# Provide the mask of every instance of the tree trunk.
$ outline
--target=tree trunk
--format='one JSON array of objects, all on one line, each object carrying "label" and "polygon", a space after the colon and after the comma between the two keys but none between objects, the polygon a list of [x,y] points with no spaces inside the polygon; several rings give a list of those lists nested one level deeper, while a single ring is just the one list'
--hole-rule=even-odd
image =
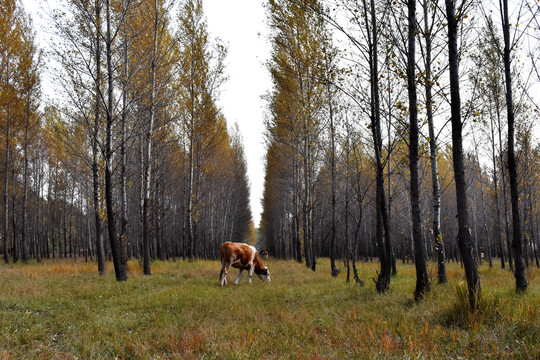
[{"label": "tree trunk", "polygon": [[[121,198],[120,211],[120,240],[124,247],[127,247],[128,243],[127,232],[127,226],[128,222],[127,217],[127,194],[126,185],[127,181],[126,176],[126,165],[127,161],[126,146],[127,106],[130,74],[129,73],[128,47],[127,30],[127,20],[124,23],[124,51],[123,55],[124,71],[122,98],[121,130],[120,159],[120,194]],[[122,0],[122,10],[125,17],[127,10],[126,1]]]},{"label": "tree trunk", "polygon": [[513,271],[514,267],[512,251],[511,245],[510,226],[510,222],[508,208],[508,203],[506,174],[505,170],[503,154],[502,130],[501,119],[501,110],[497,101],[497,114],[498,126],[499,148],[499,159],[500,165],[501,179],[503,187],[503,197],[505,220],[505,228],[507,247],[509,267]]},{"label": "tree trunk", "polygon": [[474,255],[474,248],[469,225],[469,219],[467,201],[468,203],[464,166],[462,136],[461,107],[459,84],[458,52],[457,39],[458,20],[455,13],[455,7],[454,0],[445,0],[448,26],[449,65],[450,73],[451,109],[452,137],[452,145],[454,172],[456,187],[457,210],[458,224],[458,245],[463,263],[464,264],[469,296],[469,302],[471,309],[476,309],[481,293],[480,279],[478,274],[477,265]]},{"label": "tree trunk", "polygon": [[114,207],[112,173],[113,152],[112,145],[112,129],[114,118],[113,74],[112,61],[112,39],[110,9],[110,0],[106,0],[107,33],[106,40],[106,50],[107,66],[108,86],[107,91],[108,99],[106,125],[105,174],[105,194],[107,218],[108,232],[115,271],[117,281],[127,281],[127,259],[125,254],[125,247],[123,247],[116,230],[116,216],[114,212]]},{"label": "tree trunk", "polygon": [[335,152],[335,133],[332,102],[330,92],[330,84],[328,80],[327,85],[327,90],[329,98],[329,106],[330,128],[331,152],[330,156],[331,166],[331,193],[332,219],[331,232],[330,247],[331,269],[331,275],[334,277],[338,277],[339,271],[336,267],[335,263],[336,251],[336,197]]},{"label": "tree trunk", "polygon": [[409,133],[409,159],[411,198],[411,202],[413,226],[413,236],[415,248],[415,262],[417,278],[414,296],[415,300],[422,299],[425,292],[430,290],[425,253],[425,245],[422,230],[422,223],[420,205],[420,191],[418,171],[418,148],[419,136],[416,85],[415,66],[416,34],[416,0],[408,0],[408,40],[407,63],[407,76],[409,103],[409,118],[410,122]]},{"label": "tree trunk", "polygon": [[[479,171],[480,195],[481,195],[480,199],[481,203],[483,220],[482,225],[486,240],[486,249],[482,252],[487,254],[489,265],[491,267],[493,266],[492,257],[492,252],[491,245],[490,236],[487,224],[487,217],[485,199],[485,188],[483,179],[482,175],[482,171]],[[479,159],[478,149],[478,145],[476,141],[476,138],[473,130],[473,141],[475,145],[475,154],[477,159]],[[480,261],[482,258],[480,255]]]},{"label": "tree trunk", "polygon": [[299,205],[299,186],[300,180],[298,160],[295,156],[294,159],[294,179],[293,190],[294,188],[293,201],[294,212],[293,231],[294,237],[296,241],[296,257],[298,262],[301,263],[302,261],[302,254],[301,250],[302,244],[300,236],[300,228]]},{"label": "tree trunk", "polygon": [[149,204],[150,194],[151,172],[152,144],[152,140],[154,127],[155,117],[156,71],[157,36],[158,24],[157,1],[154,0],[154,28],[151,63],[150,84],[151,89],[150,100],[150,118],[145,138],[145,142],[146,150],[144,160],[144,176],[143,190],[144,194],[143,205],[143,265],[145,275],[151,275],[150,262],[149,216]]},{"label": "tree trunk", "polygon": [[9,104],[7,107],[6,115],[7,121],[5,129],[5,158],[4,181],[4,193],[3,197],[4,203],[4,225],[3,234],[4,256],[4,260],[5,264],[9,264],[10,260],[9,250],[9,243],[8,239],[9,233],[9,199],[8,195],[9,191],[9,179],[10,157],[10,140],[11,136],[10,132],[11,122],[11,118]]},{"label": "tree trunk", "polygon": [[371,25],[366,20],[366,27],[368,38],[370,75],[371,99],[371,125],[375,152],[376,168],[376,239],[378,247],[379,258],[381,265],[381,270],[376,281],[376,288],[379,293],[385,293],[389,291],[392,261],[391,262],[392,249],[389,231],[384,183],[384,171],[382,159],[382,141],[380,119],[380,101],[378,67],[378,31],[376,18],[375,1],[371,0],[369,12],[367,7],[366,0],[363,3],[365,13],[370,15]]},{"label": "tree trunk", "polygon": [[13,257],[13,262],[17,263],[20,257],[20,244],[17,238],[18,238],[17,224],[16,220],[17,220],[15,211],[16,209],[17,182],[15,165],[15,152],[12,153],[12,161],[13,163],[11,167],[11,210],[12,235]]},{"label": "tree trunk", "polygon": [[494,190],[496,210],[496,229],[495,229],[497,236],[498,241],[497,242],[499,250],[501,263],[501,268],[505,270],[505,257],[504,246],[501,234],[500,219],[501,219],[499,197],[498,183],[496,154],[495,147],[495,138],[494,123],[493,116],[491,116],[491,109],[490,111],[490,125],[492,145],[492,152],[493,174]]},{"label": "tree trunk", "polygon": [[43,248],[41,238],[41,232],[43,221],[41,214],[43,201],[41,199],[43,198],[42,181],[42,170],[43,172],[41,161],[37,160],[41,158],[40,156],[35,158],[35,164],[37,180],[35,183],[36,187],[35,191],[36,205],[36,219],[35,217],[36,225],[35,229],[36,247],[36,258],[39,263],[43,254]]},{"label": "tree trunk", "polygon": [[102,226],[100,212],[99,174],[98,161],[98,141],[100,125],[101,81],[101,41],[100,37],[101,17],[101,0],[95,0],[96,16],[96,55],[95,53],[96,68],[95,103],[94,126],[92,140],[92,167],[93,189],[93,200],[95,224],[97,260],[98,264],[98,273],[101,275],[105,274],[106,268],[106,264],[104,244],[102,234]]},{"label": "tree trunk", "polygon": [[429,4],[425,0],[423,4],[424,16],[424,26],[426,45],[425,51],[426,61],[425,82],[427,118],[429,131],[430,157],[431,171],[432,189],[433,211],[432,215],[433,219],[433,237],[437,254],[437,266],[438,270],[437,275],[438,283],[442,284],[447,282],[446,267],[446,260],[444,244],[440,228],[441,214],[441,198],[440,185],[438,175],[438,151],[437,138],[434,127],[433,118],[433,107],[432,84],[431,68],[432,56],[432,37],[431,30],[428,23],[428,10]]},{"label": "tree trunk", "polygon": [[504,44],[504,52],[503,56],[505,68],[507,113],[508,123],[508,164],[510,183],[513,231],[512,246],[515,267],[514,272],[516,283],[516,292],[526,292],[528,284],[525,278],[524,271],[524,266],[522,254],[522,240],[521,225],[519,209],[519,194],[517,174],[517,165],[514,150],[514,114],[512,94],[511,62],[510,53],[510,42],[508,8],[508,0],[500,0],[501,9],[501,18],[503,26]]},{"label": "tree trunk", "polygon": [[29,91],[27,95],[27,104],[25,120],[24,142],[23,149],[24,153],[23,176],[23,192],[22,215],[21,242],[22,252],[22,259],[25,263],[28,259],[28,245],[26,239],[26,228],[29,227],[28,220],[27,208],[28,186],[28,136],[30,116],[31,98],[31,92]]}]

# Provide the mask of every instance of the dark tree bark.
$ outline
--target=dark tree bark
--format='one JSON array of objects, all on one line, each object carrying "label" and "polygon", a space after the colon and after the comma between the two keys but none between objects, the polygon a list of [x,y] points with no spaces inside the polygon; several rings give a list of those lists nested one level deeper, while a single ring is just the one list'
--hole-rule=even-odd
[{"label": "dark tree bark", "polygon": [[501,19],[503,25],[504,47],[503,59],[505,68],[507,113],[508,123],[508,168],[509,172],[512,212],[513,233],[512,246],[515,267],[514,272],[516,283],[516,292],[526,292],[528,284],[525,278],[524,271],[524,266],[522,254],[522,242],[521,223],[519,209],[519,194],[517,174],[517,166],[514,148],[514,115],[512,92],[511,64],[510,33],[509,31],[508,0],[500,0]]},{"label": "dark tree bark", "polygon": [[462,136],[463,125],[461,119],[461,104],[459,84],[458,48],[457,43],[458,15],[456,17],[455,6],[455,0],[445,0],[448,26],[449,65],[450,73],[451,109],[452,139],[452,146],[454,173],[456,188],[458,231],[458,245],[461,257],[465,270],[469,296],[469,302],[471,309],[476,309],[481,293],[481,288],[474,251],[474,245],[469,224],[468,203],[465,174],[464,169],[463,143]]},{"label": "dark tree bark", "polygon": [[425,292],[430,291],[430,284],[428,276],[425,252],[425,245],[422,230],[422,223],[420,205],[420,195],[418,169],[418,148],[419,136],[417,102],[415,69],[416,31],[416,0],[408,0],[408,41],[407,64],[407,84],[409,100],[409,158],[411,201],[413,228],[413,238],[415,249],[415,262],[417,278],[414,296],[415,300],[419,300],[423,298]]},{"label": "dark tree bark", "polygon": [[[496,212],[495,230],[496,232],[498,241],[497,242],[499,250],[501,263],[501,268],[505,270],[505,257],[504,246],[501,234],[501,228],[500,223],[501,215],[499,199],[498,181],[497,170],[497,158],[495,148],[495,141],[494,120],[492,115],[490,117],[491,144],[492,155],[493,171],[494,193]],[[489,114],[491,115],[491,109]]]},{"label": "dark tree bark", "polygon": [[371,103],[371,127],[373,138],[375,154],[376,168],[376,236],[379,258],[381,265],[381,270],[376,281],[376,288],[379,293],[385,293],[389,291],[391,275],[392,259],[392,249],[388,224],[386,200],[384,185],[384,167],[382,159],[382,142],[380,112],[380,97],[378,72],[378,33],[376,13],[374,0],[371,0],[369,11],[365,0],[363,0],[363,5],[365,13],[370,19],[370,23],[366,22],[366,31],[368,38],[368,52],[370,71]]},{"label": "dark tree bark", "polygon": [[335,132],[333,108],[331,96],[330,82],[328,80],[327,85],[327,90],[329,98],[329,106],[330,128],[331,152],[330,156],[331,168],[331,193],[332,219],[331,232],[330,247],[331,269],[331,274],[334,278],[338,276],[339,272],[335,264],[336,250],[336,181],[335,158]]},{"label": "dark tree bark", "polygon": [[[127,19],[123,25],[124,31],[123,48],[123,77],[121,125],[120,163],[120,195],[121,199],[120,210],[120,240],[125,247],[127,247],[128,240],[127,227],[128,223],[127,216],[128,207],[127,200],[127,181],[126,168],[127,162],[126,141],[128,102],[128,94],[130,83],[130,65],[128,57],[129,49],[129,44],[127,30]],[[122,10],[125,17],[127,12],[127,5],[126,0],[122,0]]]},{"label": "dark tree bark", "polygon": [[21,236],[22,259],[25,263],[28,259],[28,247],[26,237],[26,228],[29,227],[28,220],[27,208],[28,186],[28,164],[29,166],[28,157],[28,138],[29,126],[31,107],[31,91],[29,90],[27,95],[26,114],[25,119],[24,142],[23,149],[24,153],[23,186],[22,223]]},{"label": "dark tree bark", "polygon": [[106,53],[107,65],[108,87],[107,92],[108,98],[106,122],[106,131],[105,168],[105,194],[107,218],[108,232],[115,271],[117,281],[127,281],[127,257],[125,253],[125,247],[123,247],[118,235],[116,228],[116,215],[114,211],[114,207],[112,169],[113,154],[112,141],[112,128],[114,120],[113,72],[112,63],[112,39],[110,9],[110,0],[106,0],[107,33],[106,38]]},{"label": "dark tree bark", "polygon": [[4,260],[5,264],[9,264],[10,260],[9,250],[9,243],[8,239],[9,235],[9,200],[8,196],[9,186],[8,187],[9,181],[10,155],[10,140],[11,116],[9,106],[7,106],[6,117],[7,117],[7,121],[5,133],[5,153],[4,186],[3,201],[4,199],[4,226],[3,230]]}]

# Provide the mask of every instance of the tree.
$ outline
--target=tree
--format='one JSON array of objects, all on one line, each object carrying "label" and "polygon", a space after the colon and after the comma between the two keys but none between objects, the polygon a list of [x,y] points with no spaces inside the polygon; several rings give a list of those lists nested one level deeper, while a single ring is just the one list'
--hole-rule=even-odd
[{"label": "tree", "polygon": [[513,96],[511,65],[511,56],[512,46],[510,36],[510,27],[508,11],[508,0],[499,0],[499,5],[501,16],[503,30],[504,46],[503,55],[506,90],[506,99],[508,126],[508,165],[511,195],[513,232],[512,245],[515,266],[514,271],[516,282],[516,291],[521,292],[525,292],[528,284],[525,278],[524,271],[524,266],[522,254],[522,235],[521,222],[519,210],[519,196],[516,159],[514,146],[515,140],[514,138],[515,134]]},{"label": "tree", "polygon": [[100,206],[100,185],[99,176],[98,153],[98,145],[101,122],[101,110],[102,80],[101,65],[102,61],[101,56],[102,45],[101,36],[101,8],[102,10],[101,0],[95,0],[95,27],[93,40],[95,43],[95,69],[94,112],[94,127],[90,130],[92,133],[92,174],[93,196],[93,205],[95,226],[98,269],[98,274],[104,274],[106,269],[105,249],[102,234],[102,224]]},{"label": "tree", "polygon": [[223,139],[224,133],[220,123],[219,112],[215,103],[219,89],[224,80],[224,61],[227,52],[225,47],[217,42],[215,51],[211,51],[201,0],[189,0],[184,3],[179,16],[180,27],[178,37],[178,41],[182,46],[180,54],[180,75],[177,85],[179,89],[179,102],[183,129],[187,142],[185,152],[188,159],[185,180],[186,184],[185,225],[187,232],[187,253],[190,260],[195,256],[198,233],[197,227],[200,213],[199,201],[202,201],[201,184],[204,169],[203,165],[209,155]]},{"label": "tree", "polygon": [[274,29],[272,59],[269,65],[275,88],[271,98],[272,119],[267,129],[273,140],[287,145],[293,157],[289,166],[293,172],[292,181],[292,200],[294,236],[297,248],[297,260],[301,259],[300,247],[302,243],[307,267],[316,270],[316,260],[313,245],[313,217],[315,204],[313,196],[320,148],[316,146],[323,128],[321,112],[325,98],[324,67],[324,45],[328,43],[326,30],[320,15],[320,5],[318,1],[309,0],[297,2],[276,1],[270,0],[269,5],[270,26]]},{"label": "tree", "polygon": [[369,10],[365,0],[363,0],[363,9],[366,16],[366,31],[368,42],[368,50],[370,82],[370,125],[372,133],[375,154],[376,168],[376,235],[378,246],[379,258],[381,265],[381,270],[376,282],[376,288],[379,293],[384,293],[389,291],[392,261],[392,248],[387,213],[386,199],[384,185],[384,165],[382,159],[382,143],[380,105],[379,74],[378,65],[378,39],[379,31],[376,13],[375,1],[371,0]]},{"label": "tree", "polygon": [[21,99],[23,102],[24,123],[23,158],[23,189],[22,212],[22,221],[21,242],[22,260],[26,262],[29,257],[29,246],[27,237],[28,219],[28,199],[29,177],[29,149],[31,140],[30,133],[38,130],[36,125],[37,119],[36,115],[39,98],[39,90],[40,81],[39,77],[40,61],[40,54],[35,44],[35,35],[31,27],[32,23],[29,21],[24,26],[22,47],[24,48],[20,63],[22,77],[21,82]]},{"label": "tree", "polygon": [[417,278],[415,293],[414,294],[415,300],[421,299],[426,291],[430,291],[430,285],[427,270],[425,251],[425,245],[422,233],[422,222],[420,209],[418,163],[418,147],[419,137],[416,86],[415,56],[416,46],[416,0],[407,0],[408,14],[408,38],[407,61],[407,84],[409,99],[409,158],[411,201],[413,224],[413,235],[415,250],[415,262]]},{"label": "tree", "polygon": [[116,120],[114,94],[114,82],[115,74],[113,71],[113,38],[110,0],[105,0],[106,22],[106,32],[105,37],[106,55],[107,81],[106,104],[104,104],[106,114],[105,127],[105,142],[104,155],[105,167],[104,171],[105,183],[105,199],[107,219],[107,227],[115,271],[117,281],[127,281],[127,262],[126,247],[118,237],[116,220],[116,216],[114,208],[113,189],[113,158],[114,154],[113,143],[113,125]]},{"label": "tree", "polygon": [[[31,121],[35,121],[36,105],[39,100],[39,57],[31,22],[20,6],[20,2],[13,0],[1,0],[0,5],[0,80],[1,87],[0,96],[0,121],[4,129],[4,158],[3,179],[4,183],[3,202],[3,248],[4,262],[9,264],[10,258],[10,217],[15,220],[16,212],[14,206],[13,195],[17,194],[15,159],[20,145],[23,149],[23,212],[24,229],[21,235],[21,244],[17,241],[15,221],[12,221],[12,228],[13,240],[11,246],[16,261],[22,251],[22,258],[26,261],[28,257],[28,247],[26,235],[28,174],[28,131]],[[9,204],[10,176],[11,174],[12,205]],[[27,134],[21,144],[18,138],[19,133]]]},{"label": "tree", "polygon": [[438,76],[432,73],[432,68],[434,63],[433,54],[433,44],[436,33],[440,32],[443,27],[435,27],[440,23],[436,17],[437,11],[433,9],[432,0],[424,0],[422,4],[424,22],[424,26],[422,36],[425,40],[425,44],[423,48],[424,62],[425,69],[424,74],[425,98],[426,114],[428,125],[429,137],[431,174],[433,209],[432,215],[433,233],[433,237],[437,253],[437,263],[438,267],[437,278],[439,284],[447,283],[445,247],[442,236],[440,227],[441,219],[441,192],[438,171],[438,134],[436,134],[434,124],[434,111],[435,101],[433,95],[433,88],[437,81]]},{"label": "tree", "polygon": [[151,181],[153,150],[153,138],[156,125],[156,115],[158,111],[158,107],[164,106],[158,103],[164,101],[162,94],[166,86],[165,85],[169,80],[169,75],[167,71],[171,69],[170,60],[171,47],[172,40],[168,32],[168,9],[172,4],[164,4],[163,1],[153,0],[150,4],[146,4],[150,11],[147,13],[151,15],[151,25],[150,31],[152,35],[150,44],[145,44],[150,48],[149,71],[149,91],[147,104],[148,110],[148,118],[146,126],[144,126],[144,142],[143,146],[145,150],[142,163],[143,174],[142,179],[143,198],[142,205],[143,270],[145,275],[151,275],[150,262],[151,256],[150,252],[149,223],[149,209],[151,186]]},{"label": "tree", "polygon": [[461,105],[459,75],[459,58],[457,37],[459,21],[463,18],[464,12],[466,9],[462,6],[458,6],[459,12],[456,14],[456,4],[455,0],[445,0],[446,10],[446,16],[448,23],[448,37],[449,59],[451,102],[452,147],[456,195],[458,227],[458,245],[464,266],[468,288],[470,308],[474,309],[477,307],[480,296],[481,288],[477,267],[476,260],[474,256],[474,248],[469,223],[467,189],[464,168],[463,141],[463,124],[461,120]]},{"label": "tree", "polygon": [[[499,255],[501,262],[501,268],[505,269],[505,252],[501,228],[501,206],[499,196],[499,174],[503,174],[503,196],[506,210],[506,183],[504,180],[504,168],[499,173],[499,168],[503,161],[503,153],[497,149],[497,140],[502,139],[501,132],[501,108],[504,104],[504,99],[502,95],[503,87],[503,71],[504,67],[502,63],[498,48],[500,40],[494,30],[493,20],[489,17],[486,17],[486,27],[480,31],[480,34],[477,47],[478,53],[473,55],[473,60],[476,66],[477,71],[471,73],[470,77],[477,91],[478,97],[478,113],[487,118],[482,120],[488,123],[488,129],[487,131],[491,146],[491,153],[493,180],[493,189],[496,212],[495,223],[495,230]],[[505,215],[504,220],[506,233],[509,245],[509,228],[507,212],[505,211]],[[513,268],[512,256],[509,256],[510,267]],[[503,149],[501,143],[499,149]]]}]

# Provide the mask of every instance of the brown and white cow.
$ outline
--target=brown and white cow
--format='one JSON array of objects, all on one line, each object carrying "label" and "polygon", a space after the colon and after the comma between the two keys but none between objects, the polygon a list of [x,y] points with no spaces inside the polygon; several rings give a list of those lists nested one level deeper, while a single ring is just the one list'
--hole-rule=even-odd
[{"label": "brown and white cow", "polygon": [[243,270],[248,270],[250,285],[253,272],[263,281],[270,281],[270,273],[267,268],[263,264],[255,247],[244,243],[225,242],[225,243],[221,245],[220,252],[222,267],[220,277],[220,285],[222,286],[227,284],[227,274],[230,266],[240,269],[235,282],[236,286],[241,279]]}]

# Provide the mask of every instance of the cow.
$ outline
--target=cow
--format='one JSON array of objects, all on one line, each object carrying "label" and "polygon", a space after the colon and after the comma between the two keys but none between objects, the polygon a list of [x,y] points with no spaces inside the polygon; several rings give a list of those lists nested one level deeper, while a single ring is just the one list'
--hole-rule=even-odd
[{"label": "cow", "polygon": [[261,252],[261,256],[263,260],[267,260],[269,255],[267,250],[262,250]]},{"label": "cow", "polygon": [[241,278],[243,270],[248,270],[249,282],[251,285],[251,278],[254,271],[263,282],[266,281],[270,282],[270,273],[267,267],[264,266],[255,247],[244,243],[225,242],[225,243],[221,245],[220,254],[222,266],[220,276],[220,285],[222,286],[227,285],[227,274],[230,266],[240,269],[234,285],[238,285]]}]

